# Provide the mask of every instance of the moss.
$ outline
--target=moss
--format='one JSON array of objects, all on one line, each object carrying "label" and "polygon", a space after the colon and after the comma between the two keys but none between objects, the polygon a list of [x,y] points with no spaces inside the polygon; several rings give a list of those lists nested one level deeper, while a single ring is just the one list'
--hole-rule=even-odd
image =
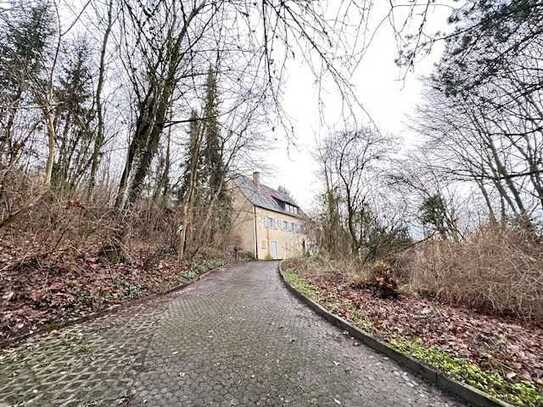
[{"label": "moss", "polygon": [[306,280],[295,272],[293,271],[288,271],[283,274],[290,285],[307,297],[319,303],[328,309],[328,311],[341,315],[348,312],[350,321],[356,325],[359,328],[367,332],[373,332],[373,325],[353,303],[333,297],[324,295],[319,288]]},{"label": "moss", "polygon": [[423,345],[420,339],[413,340],[409,340],[402,338],[397,338],[390,341],[390,345],[402,353],[407,354],[442,372],[446,373],[449,377],[477,388],[495,397],[516,405],[530,407],[539,407],[543,406],[543,397],[535,386],[528,382],[511,383],[497,373],[484,371],[478,366],[469,360],[453,356],[446,352],[434,347],[430,347]]},{"label": "moss", "polygon": [[184,277],[191,280],[205,273],[210,270],[221,267],[225,264],[223,259],[207,259],[202,261],[194,262],[191,266],[191,270],[184,273]]},{"label": "moss", "polygon": [[313,285],[305,280],[296,273],[292,271],[289,271],[284,273],[285,278],[291,285],[293,287],[300,292],[306,296],[314,300],[318,299],[318,288]]},{"label": "moss", "polygon": [[374,333],[374,329],[373,325],[369,319],[367,319],[365,315],[353,304],[349,303],[345,308],[350,312],[350,319],[355,326],[360,329],[366,332],[370,333]]},{"label": "moss", "polygon": [[63,325],[55,321],[51,321],[46,324],[45,327],[49,332],[61,329]]}]

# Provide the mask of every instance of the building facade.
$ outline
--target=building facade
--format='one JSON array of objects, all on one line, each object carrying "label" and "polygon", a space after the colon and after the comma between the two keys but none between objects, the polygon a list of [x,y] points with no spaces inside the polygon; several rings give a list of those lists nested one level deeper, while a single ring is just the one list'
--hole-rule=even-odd
[{"label": "building facade", "polygon": [[260,173],[254,172],[252,178],[240,175],[233,180],[232,194],[234,214],[233,225],[233,238],[235,246],[242,250],[253,254],[255,258],[260,260],[283,259],[301,256],[305,252],[307,242],[304,227],[304,214],[293,199],[286,194],[262,184],[260,180]]}]

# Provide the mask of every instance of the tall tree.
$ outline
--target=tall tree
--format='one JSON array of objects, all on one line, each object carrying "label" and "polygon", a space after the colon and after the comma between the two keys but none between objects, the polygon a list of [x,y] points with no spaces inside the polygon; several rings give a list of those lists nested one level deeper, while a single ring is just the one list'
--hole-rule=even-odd
[{"label": "tall tree", "polygon": [[104,112],[103,91],[106,79],[106,55],[108,48],[109,42],[115,19],[114,12],[114,0],[110,0],[107,4],[106,19],[106,24],[102,39],[97,82],[95,92],[95,98],[97,122],[96,131],[93,147],[91,161],[91,166],[87,193],[89,198],[92,196],[95,187],[97,174],[101,159],[101,152],[105,139],[105,129]]},{"label": "tall tree", "polygon": [[202,124],[199,118],[196,110],[192,110],[190,118],[188,136],[188,141],[185,145],[185,151],[183,159],[183,173],[181,179],[180,187],[177,195],[180,202],[188,200],[194,200],[194,194],[199,192],[201,195],[204,170],[203,169],[203,155]]},{"label": "tall tree", "polygon": [[189,143],[184,161],[184,169],[181,187],[178,195],[182,205],[182,222],[178,250],[179,257],[184,258],[187,247],[187,242],[192,235],[193,223],[193,215],[194,207],[198,205],[202,200],[203,170],[203,137],[202,124],[197,117],[197,113],[194,109],[191,114],[191,118],[189,130]]},{"label": "tall tree", "polygon": [[204,115],[203,123],[205,143],[203,154],[204,166],[207,188],[208,186],[208,194],[210,198],[218,194],[220,198],[224,198],[224,186],[225,170],[223,160],[221,131],[219,121],[219,105],[216,72],[210,67],[207,74],[205,104],[203,109]]},{"label": "tall tree", "polygon": [[57,136],[58,151],[53,168],[52,181],[55,186],[62,189],[71,189],[75,188],[86,172],[90,162],[94,132],[94,120],[95,116],[92,86],[92,78],[89,65],[90,51],[87,41],[83,38],[74,43],[70,48],[69,56],[63,65],[55,92],[57,103],[55,110],[55,132]]},{"label": "tall tree", "polygon": [[[28,4],[20,3],[15,5],[2,15],[0,27],[0,155],[0,163],[11,164],[20,156],[36,126],[30,126],[25,129],[25,125],[17,123],[18,115],[24,112],[34,100],[34,95],[37,87],[42,86],[40,81],[44,78],[47,65],[47,55],[48,45],[54,32],[52,13],[49,2],[44,0]],[[17,135],[17,130],[26,130]]]},{"label": "tall tree", "polygon": [[[127,157],[120,183],[115,207],[122,210],[133,204],[140,195],[152,161],[157,151],[176,88],[181,78],[180,68],[185,59],[186,52],[183,48],[189,41],[189,28],[200,12],[208,3],[203,2],[193,7],[189,14],[185,14],[184,8],[179,9],[168,1],[159,3],[152,13],[130,0],[126,0],[122,9],[123,17],[124,37],[126,42],[127,64],[128,70],[137,98],[137,105],[135,131],[129,145]],[[134,51],[134,45],[129,45],[130,35],[135,35],[135,46],[142,61],[137,61]],[[161,32],[151,36],[144,35],[147,25]],[[134,65],[138,62],[143,62],[144,66],[142,70]]]}]

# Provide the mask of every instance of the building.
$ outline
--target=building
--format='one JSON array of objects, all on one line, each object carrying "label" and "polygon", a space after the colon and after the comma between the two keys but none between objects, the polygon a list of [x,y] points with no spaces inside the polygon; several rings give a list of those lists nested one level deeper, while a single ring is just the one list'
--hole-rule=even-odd
[{"label": "building", "polygon": [[234,179],[232,191],[234,215],[233,224],[233,237],[235,244],[240,250],[251,253],[259,260],[284,259],[303,255],[306,247],[306,238],[304,228],[304,215],[294,200],[286,194],[261,184],[259,172],[254,172],[252,178],[240,175]]}]

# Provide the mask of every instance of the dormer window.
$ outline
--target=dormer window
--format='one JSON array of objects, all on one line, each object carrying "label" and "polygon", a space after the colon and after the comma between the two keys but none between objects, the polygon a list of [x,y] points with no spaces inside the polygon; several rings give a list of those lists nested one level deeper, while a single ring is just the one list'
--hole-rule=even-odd
[{"label": "dormer window", "polygon": [[287,203],[288,202],[282,200],[277,197],[273,196],[273,198],[279,207],[286,212],[297,215],[298,213],[299,215],[299,210],[297,206]]},{"label": "dormer window", "polygon": [[294,214],[298,214],[298,208],[295,206],[289,204],[285,204],[285,210],[290,213]]}]

